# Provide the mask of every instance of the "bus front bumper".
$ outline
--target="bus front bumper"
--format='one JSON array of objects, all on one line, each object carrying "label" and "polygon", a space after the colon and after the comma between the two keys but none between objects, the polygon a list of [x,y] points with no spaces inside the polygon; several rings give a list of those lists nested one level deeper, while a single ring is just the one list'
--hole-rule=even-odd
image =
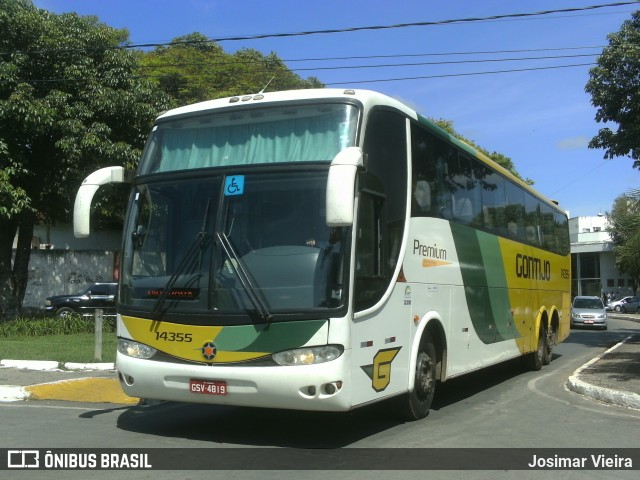
[{"label": "bus front bumper", "polygon": [[332,361],[315,365],[283,366],[198,365],[163,362],[133,358],[117,352],[116,366],[122,388],[127,395],[147,400],[161,400],[226,405],[320,411],[346,411],[351,409],[349,390],[350,375],[348,370],[350,351],[346,349],[340,357]]}]

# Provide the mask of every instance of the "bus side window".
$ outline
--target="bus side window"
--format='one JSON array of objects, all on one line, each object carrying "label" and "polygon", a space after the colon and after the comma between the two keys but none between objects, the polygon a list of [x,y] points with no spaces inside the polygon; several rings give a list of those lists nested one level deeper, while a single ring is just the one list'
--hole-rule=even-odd
[{"label": "bus side window", "polygon": [[367,191],[363,191],[360,196],[356,245],[356,255],[355,272],[356,284],[354,301],[357,310],[368,308],[373,305],[383,293],[385,288],[385,267],[382,241],[384,228],[383,214],[384,210],[384,198]]},{"label": "bus side window", "polygon": [[507,236],[513,239],[518,239],[522,240],[524,225],[525,210],[524,191],[508,180],[505,185],[506,199],[507,205],[505,211],[505,218],[507,222]]},{"label": "bus side window", "polygon": [[461,223],[468,224],[472,223],[478,214],[480,201],[480,193],[476,188],[476,184],[472,175],[471,162],[470,158],[452,149],[449,158],[449,177],[452,190],[452,202],[453,218]]},{"label": "bus side window", "polygon": [[525,212],[526,234],[526,242],[531,245],[536,246],[541,246],[540,218],[541,216],[540,212],[541,204],[534,196],[528,193],[525,193]]}]

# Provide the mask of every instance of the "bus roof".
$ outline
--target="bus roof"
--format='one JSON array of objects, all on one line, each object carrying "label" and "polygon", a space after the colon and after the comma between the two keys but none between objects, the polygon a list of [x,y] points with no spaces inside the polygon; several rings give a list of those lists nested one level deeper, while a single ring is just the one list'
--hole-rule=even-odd
[{"label": "bus roof", "polygon": [[366,107],[370,105],[385,105],[396,108],[413,118],[417,120],[417,113],[403,103],[383,94],[370,90],[329,88],[327,89],[304,89],[261,93],[229,97],[206,101],[176,108],[163,113],[157,119],[162,119],[172,116],[200,112],[213,109],[227,108],[236,106],[240,108],[258,104],[287,102],[301,100],[314,100],[335,99],[339,100],[356,99]]},{"label": "bus roof", "polygon": [[468,153],[502,174],[518,185],[524,188],[557,210],[563,211],[557,203],[539,192],[518,178],[474,147],[459,139],[437,125],[433,121],[417,112],[400,101],[381,93],[372,90],[354,89],[322,88],[324,89],[304,89],[258,93],[256,94],[241,95],[205,101],[180,107],[167,111],[158,116],[157,120],[163,120],[174,116],[178,116],[218,109],[224,109],[236,107],[243,108],[255,105],[303,100],[325,100],[329,99],[344,100],[356,100],[366,108],[383,105],[397,109],[416,121],[446,142],[452,144]]}]

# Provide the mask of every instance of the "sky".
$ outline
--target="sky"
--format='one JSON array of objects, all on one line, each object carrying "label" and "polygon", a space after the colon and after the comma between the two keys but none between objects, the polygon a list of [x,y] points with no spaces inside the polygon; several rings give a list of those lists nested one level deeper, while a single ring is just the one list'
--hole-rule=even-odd
[{"label": "sky", "polygon": [[[478,21],[243,40],[219,40],[219,44],[228,52],[250,47],[266,54],[273,52],[301,77],[315,76],[328,87],[372,89],[397,98],[427,117],[452,121],[457,132],[491,152],[495,151],[511,158],[520,176],[534,180],[534,189],[559,202],[571,217],[595,215],[611,211],[615,198],[640,186],[640,171],[633,169],[631,158],[604,159],[604,151],[586,148],[589,141],[605,125],[595,122],[596,110],[584,88],[589,78],[589,70],[608,42],[607,35],[617,32],[633,11],[640,9],[640,3],[572,12]],[[169,42],[174,38],[198,31],[211,39],[315,31],[488,17],[613,4],[615,0],[517,0],[321,0],[33,0],[35,5],[55,13],[76,12],[81,15],[95,15],[108,26],[127,29],[132,44]],[[506,70],[526,70],[506,73],[486,73]],[[535,60],[531,57],[556,57]]]}]

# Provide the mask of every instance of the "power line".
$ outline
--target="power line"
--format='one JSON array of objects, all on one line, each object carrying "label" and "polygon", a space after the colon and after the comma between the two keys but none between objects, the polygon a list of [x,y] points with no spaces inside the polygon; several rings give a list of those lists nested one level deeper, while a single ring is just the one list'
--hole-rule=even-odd
[{"label": "power line", "polygon": [[351,85],[369,83],[401,81],[442,78],[453,77],[458,77],[495,74],[524,72],[529,71],[547,70],[578,67],[589,66],[595,65],[595,63],[584,63],[580,64],[573,64],[556,66],[536,67],[517,69],[500,70],[480,72],[473,72],[449,74],[430,75],[426,76],[407,77],[383,79],[371,80],[359,80],[344,82],[337,82],[325,83],[326,86],[337,85]]},{"label": "power line", "polygon": [[[586,63],[527,68],[472,72],[444,74],[421,76],[365,80],[359,80],[335,82],[326,83],[322,82],[325,86],[338,85],[350,85],[370,83],[402,81],[428,79],[485,75],[509,73],[514,73],[530,71],[551,70],[555,69],[580,67],[597,65],[594,62]],[[34,83],[77,82],[87,82],[92,79],[86,78],[82,78],[70,79],[58,78],[56,79],[40,79],[20,80],[24,83]],[[118,77],[119,80],[147,79],[158,78],[162,78],[162,75],[138,75],[136,76]],[[11,83],[16,82],[15,80],[0,80],[0,83]],[[269,73],[274,73],[270,70]],[[267,72],[266,69],[263,73]]]},{"label": "power line", "polygon": [[[592,57],[598,55],[597,53],[587,54],[556,55],[478,59],[448,60],[429,62],[396,63],[360,65],[344,65],[295,68],[286,68],[286,72],[295,72],[329,70],[348,70],[372,68],[394,68],[426,66],[477,64],[488,63],[551,60],[586,57]],[[456,56],[465,56],[473,54],[488,54],[519,53],[553,51],[571,51],[596,48],[602,47],[565,47],[533,49],[484,51],[468,52],[448,52],[413,54],[379,55],[314,59],[299,59],[300,61],[335,60],[390,58],[410,58],[451,55]],[[147,69],[199,67],[212,67],[254,64],[265,67],[264,62],[252,60],[243,61],[239,60],[223,61],[207,63],[197,62],[192,63],[184,62],[147,65],[137,67],[143,70]],[[0,80],[0,83],[8,83],[12,81],[19,81],[35,83],[52,82],[64,82],[65,78],[41,79]],[[120,77],[121,79],[132,78],[161,78],[168,73]],[[264,68],[260,70],[254,70],[254,73],[274,73],[275,69]],[[189,73],[180,73],[179,76],[187,76]],[[74,82],[79,79],[69,79]],[[508,72],[506,69],[499,72]],[[481,72],[477,74],[485,74]]]},{"label": "power line", "polygon": [[[411,58],[457,56],[492,55],[511,53],[521,53],[594,49],[602,49],[606,46],[586,46],[584,47],[566,47],[530,49],[484,51],[456,52],[438,52],[410,54],[365,55],[359,56],[328,57],[293,59],[280,59],[283,63],[361,60],[396,58]],[[155,63],[148,65],[142,65],[138,68],[147,69],[152,69],[166,67],[183,67],[249,65],[263,63],[252,60],[242,60],[234,58],[210,63],[200,62]],[[452,63],[473,63],[545,59],[570,58],[599,55],[599,53],[587,54],[563,55],[540,57],[521,57],[510,59],[486,59],[463,61],[425,62],[409,64],[392,64],[392,66],[415,65],[434,65]],[[305,70],[335,69],[340,67],[313,68],[309,67]],[[306,69],[289,69],[293,71],[301,71]],[[360,68],[358,66],[343,68]]]},{"label": "power line", "polygon": [[159,47],[173,45],[190,45],[206,43],[218,43],[228,41],[241,41],[271,38],[280,38],[326,34],[347,33],[366,31],[384,30],[404,28],[473,23],[518,18],[527,18],[552,14],[585,11],[638,4],[638,0],[571,8],[547,10],[535,12],[528,12],[465,18],[392,24],[393,25],[376,25],[335,29],[313,30],[297,32],[287,32],[210,38],[206,40],[192,40],[152,43],[129,44],[109,47],[61,49],[50,49],[31,51],[0,52],[0,56],[17,53],[28,54],[46,54],[85,51],[94,51],[118,49],[129,49]]},{"label": "power line", "polygon": [[608,162],[610,161],[608,160],[604,160],[604,161],[594,167],[580,176],[565,184],[564,186],[549,195],[554,195],[564,190],[570,186],[588,175]]},{"label": "power line", "polygon": [[[522,18],[547,15],[558,13],[565,13],[594,10],[604,8],[632,5],[638,3],[638,0],[632,1],[588,6],[531,12],[496,15],[481,17],[473,17],[457,19],[451,19],[436,21],[429,21],[370,26],[352,27],[337,29],[314,30],[297,32],[262,34],[226,37],[222,37],[208,40],[210,42],[215,42],[249,40],[313,35],[322,34],[348,33],[360,31],[382,30],[426,26],[432,26],[465,23],[472,23],[513,18]],[[167,45],[167,43],[149,43],[145,44],[138,44],[137,47],[154,47]],[[173,44],[190,43],[199,43],[192,41],[186,41],[182,42],[176,42]]]},{"label": "power line", "polygon": [[597,46],[559,47],[552,48],[524,49],[512,49],[487,51],[445,52],[434,52],[411,54],[395,54],[377,55],[355,56],[333,57],[308,58],[296,59],[283,59],[284,62],[326,61],[362,59],[385,58],[417,57],[434,56],[455,56],[478,55],[486,55],[503,54],[540,52],[551,51],[577,50],[594,49],[602,49],[607,46],[599,45]]},{"label": "power line", "polygon": [[374,68],[396,68],[401,67],[424,66],[451,65],[471,64],[480,63],[513,62],[522,61],[560,59],[584,57],[592,57],[598,54],[582,54],[580,55],[569,55],[555,56],[533,57],[507,58],[497,59],[487,59],[450,61],[428,62],[386,64],[366,65],[337,66],[319,67],[310,67],[291,69],[289,70],[296,72],[305,71],[353,69]]}]

